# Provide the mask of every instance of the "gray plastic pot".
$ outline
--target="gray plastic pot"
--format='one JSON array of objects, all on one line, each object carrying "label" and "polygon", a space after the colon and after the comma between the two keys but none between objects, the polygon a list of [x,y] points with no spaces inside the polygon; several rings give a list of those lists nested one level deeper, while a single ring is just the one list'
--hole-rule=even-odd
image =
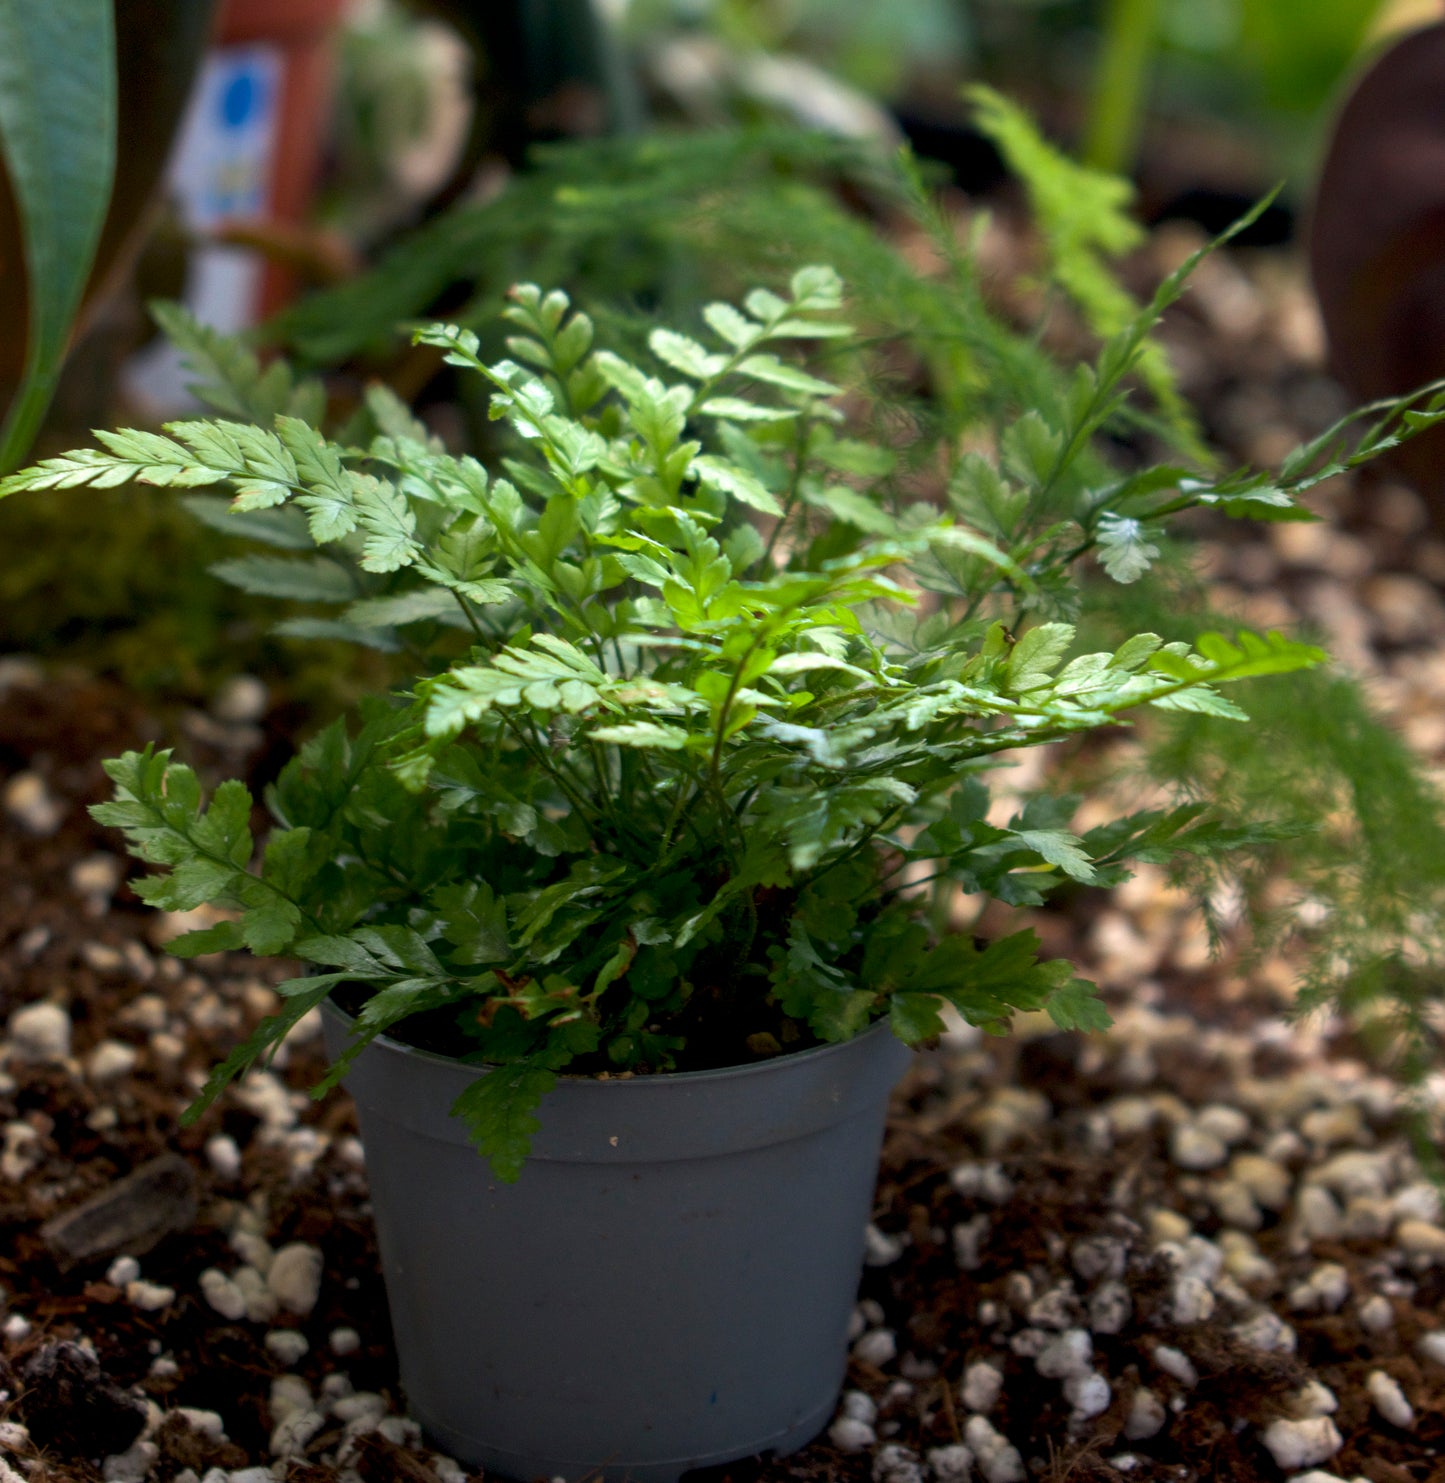
[{"label": "gray plastic pot", "polygon": [[[845,1374],[848,1323],[858,1284],[888,1096],[911,1054],[883,1024],[849,1042],[728,1070],[610,1080],[565,1077],[543,1103],[532,1156],[514,1186],[498,1183],[448,1110],[478,1069],[380,1037],[359,1057],[346,1082],[356,1101],[407,1408],[437,1445],[463,1461],[512,1478],[595,1478],[670,1483],[690,1469],[803,1446],[827,1424]],[[351,1022],[329,1003],[325,1015],[327,1044],[336,1055]]]}]

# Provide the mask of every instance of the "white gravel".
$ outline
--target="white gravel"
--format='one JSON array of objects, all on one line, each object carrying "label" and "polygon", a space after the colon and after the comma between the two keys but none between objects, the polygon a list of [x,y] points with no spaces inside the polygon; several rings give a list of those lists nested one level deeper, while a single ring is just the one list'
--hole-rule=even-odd
[{"label": "white gravel", "polygon": [[49,837],[59,829],[65,814],[65,807],[51,792],[43,777],[33,771],[24,771],[11,777],[0,792],[0,803],[15,822],[28,833],[36,837]]},{"label": "white gravel", "polygon": [[247,1307],[245,1296],[232,1278],[214,1267],[202,1272],[198,1280],[203,1295],[208,1305],[221,1316],[233,1322],[246,1317]]},{"label": "white gravel", "polygon": [[1130,1403],[1130,1409],[1125,1421],[1124,1434],[1131,1441],[1146,1440],[1155,1436],[1164,1428],[1167,1420],[1167,1412],[1161,1398],[1151,1389],[1144,1387],[1136,1391]]},{"label": "white gravel", "polygon": [[1343,1440],[1332,1419],[1327,1416],[1295,1420],[1281,1419],[1270,1423],[1262,1432],[1262,1440],[1279,1467],[1288,1470],[1310,1467],[1326,1461],[1341,1449]]},{"label": "white gravel", "polygon": [[975,1459],[972,1450],[966,1445],[960,1443],[931,1449],[926,1455],[927,1466],[936,1483],[970,1483]]},{"label": "white gravel", "polygon": [[898,1352],[895,1333],[890,1329],[880,1328],[865,1333],[853,1346],[853,1355],[864,1362],[879,1368],[891,1363],[896,1357]]},{"label": "white gravel", "polygon": [[965,1441],[972,1452],[979,1470],[987,1483],[1024,1483],[1027,1476],[1022,1457],[1017,1448],[983,1416],[976,1415],[969,1418],[965,1426]]},{"label": "white gravel", "polygon": [[116,1258],[106,1270],[106,1281],[115,1287],[123,1289],[130,1283],[135,1281],[141,1276],[141,1267],[136,1258],[127,1255]]},{"label": "white gravel", "polygon": [[168,1286],[139,1279],[127,1283],[125,1290],[128,1301],[140,1311],[155,1312],[167,1307],[176,1300],[176,1290]]},{"label": "white gravel", "polygon": [[1003,1372],[987,1361],[980,1361],[969,1365],[965,1370],[959,1393],[963,1405],[971,1412],[986,1413],[996,1405],[1003,1391],[1005,1378]]},{"label": "white gravel", "polygon": [[833,1445],[844,1453],[860,1453],[868,1450],[876,1444],[877,1436],[873,1425],[853,1417],[843,1416],[836,1419],[828,1429],[828,1436]]},{"label": "white gravel", "polygon": [[1370,1395],[1374,1410],[1391,1425],[1403,1429],[1410,1429],[1415,1423],[1415,1413],[1398,1382],[1384,1371],[1374,1370],[1367,1376],[1366,1387]]},{"label": "white gravel", "polygon": [[270,1291],[283,1309],[302,1317],[309,1315],[315,1307],[319,1296],[323,1267],[323,1255],[317,1247],[306,1243],[295,1242],[284,1246],[276,1252],[266,1277]]},{"label": "white gravel", "polygon": [[46,1001],[28,1005],[14,1012],[8,1021],[7,1034],[11,1055],[19,1061],[43,1064],[63,1062],[70,1056],[72,1025],[70,1015],[62,1005]]},{"label": "white gravel", "polygon": [[1062,1334],[1039,1353],[1034,1364],[1038,1373],[1046,1378],[1063,1379],[1084,1375],[1091,1370],[1093,1349],[1091,1335],[1084,1329],[1072,1329]]}]

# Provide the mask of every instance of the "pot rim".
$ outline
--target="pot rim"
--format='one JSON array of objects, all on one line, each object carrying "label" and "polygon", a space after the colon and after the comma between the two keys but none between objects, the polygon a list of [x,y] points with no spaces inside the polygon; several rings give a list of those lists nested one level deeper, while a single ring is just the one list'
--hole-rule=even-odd
[{"label": "pot rim", "polygon": [[[695,1085],[775,1072],[782,1066],[798,1066],[806,1062],[816,1062],[845,1051],[870,1037],[893,1033],[886,1014],[847,1040],[829,1043],[737,1065],[682,1072],[635,1073],[630,1075],[595,1076],[561,1071],[555,1073],[559,1087],[565,1084],[600,1087]],[[502,1068],[502,1063],[471,1062],[412,1046],[383,1033],[374,1037],[371,1043],[416,1062],[428,1063],[481,1075]],[[357,1017],[342,1009],[329,994],[320,1006],[323,1013],[333,1015],[347,1027],[348,1035]]]}]

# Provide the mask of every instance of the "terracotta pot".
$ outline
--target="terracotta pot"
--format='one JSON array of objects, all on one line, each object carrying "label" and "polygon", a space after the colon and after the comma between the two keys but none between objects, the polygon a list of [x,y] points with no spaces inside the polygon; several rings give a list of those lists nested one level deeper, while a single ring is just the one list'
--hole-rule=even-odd
[{"label": "terracotta pot", "polygon": [[[331,42],[348,0],[223,0],[217,33],[219,47],[259,44],[276,48],[280,55],[281,94],[265,211],[269,222],[285,226],[303,221],[313,193],[323,149],[333,81],[334,53]],[[256,310],[261,318],[279,308],[294,291],[294,273],[281,263],[272,262],[265,269]]]},{"label": "terracotta pot", "polygon": [[[92,306],[127,265],[140,236],[139,228],[152,201],[211,29],[215,0],[116,0],[117,94],[117,163],[113,193],[85,296],[85,306]],[[8,330],[0,340],[0,396],[7,402],[19,379],[25,359],[25,337],[11,329],[27,323],[27,293],[23,246],[15,205],[6,174],[0,166],[0,321]]]},{"label": "terracotta pot", "polygon": [[[1310,239],[1311,269],[1329,342],[1332,368],[1353,394],[1363,400],[1398,395],[1445,375],[1445,23],[1416,30],[1386,50],[1361,77],[1342,108],[1332,136],[1315,201]],[[1445,437],[1438,429],[1404,444],[1389,455],[1393,468],[1427,496],[1437,528],[1445,528]]]}]

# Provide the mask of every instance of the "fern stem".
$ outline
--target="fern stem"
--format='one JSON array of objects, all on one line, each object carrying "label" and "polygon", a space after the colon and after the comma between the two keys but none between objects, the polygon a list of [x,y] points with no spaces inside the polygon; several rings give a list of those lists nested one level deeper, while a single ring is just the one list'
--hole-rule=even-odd
[{"label": "fern stem", "polygon": [[1094,74],[1083,154],[1084,162],[1093,168],[1113,174],[1126,174],[1133,164],[1141,130],[1152,55],[1155,48],[1159,25],[1160,0],[1108,0],[1101,53]]}]

